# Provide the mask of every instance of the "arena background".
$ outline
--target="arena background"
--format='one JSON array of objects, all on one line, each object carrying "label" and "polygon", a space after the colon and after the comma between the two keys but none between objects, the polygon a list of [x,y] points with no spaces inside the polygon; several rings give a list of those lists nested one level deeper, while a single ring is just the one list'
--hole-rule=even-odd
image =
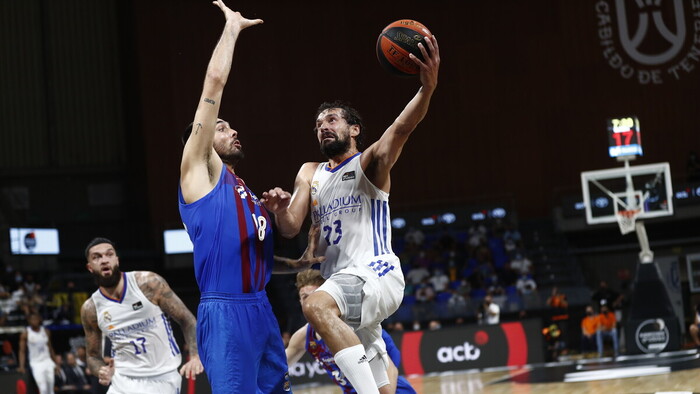
[{"label": "arena background", "polygon": [[[237,47],[220,114],[238,130],[247,156],[236,171],[258,195],[275,185],[289,190],[302,162],[322,159],[312,130],[314,110],[322,101],[340,98],[352,102],[364,116],[368,143],[376,140],[419,88],[418,80],[393,77],[380,68],[373,50],[381,28],[399,18],[413,18],[427,25],[438,38],[442,60],[439,85],[427,116],[410,139],[392,173],[392,209],[396,215],[458,207],[503,206],[528,236],[537,231],[565,236],[590,286],[624,268],[635,269],[635,237],[622,237],[613,225],[590,227],[580,218],[564,219],[568,204],[580,197],[580,172],[622,166],[607,156],[606,118],[633,115],[640,118],[644,156],[631,164],[670,162],[675,187],[686,185],[688,153],[700,151],[699,62],[700,20],[697,2],[686,3],[687,40],[677,56],[658,66],[640,66],[627,56],[618,43],[606,41],[613,1],[491,1],[487,0],[408,2],[231,1],[227,4],[247,17],[265,19],[265,24],[244,31]],[[0,251],[3,264],[48,278],[84,272],[83,247],[97,234],[114,239],[120,247],[123,269],[149,269],[162,272],[194,309],[197,293],[186,256],[164,257],[162,230],[181,227],[176,196],[181,150],[180,133],[193,117],[208,61],[223,26],[223,16],[209,1],[181,0],[162,2],[107,0],[8,0],[0,2],[0,141],[0,232],[6,235],[8,227],[55,227],[60,229],[61,253],[58,257],[12,256],[7,236],[0,236]],[[648,222],[647,227],[656,252],[677,257],[698,250],[697,196],[671,218]],[[295,255],[305,240],[279,243],[281,254]],[[687,312],[692,300],[684,267],[681,271]]]}]

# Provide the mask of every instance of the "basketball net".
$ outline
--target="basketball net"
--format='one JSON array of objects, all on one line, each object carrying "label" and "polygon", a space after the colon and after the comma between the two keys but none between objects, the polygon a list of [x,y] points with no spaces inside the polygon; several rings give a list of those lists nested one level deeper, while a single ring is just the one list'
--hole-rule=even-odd
[{"label": "basketball net", "polygon": [[631,209],[629,210],[621,210],[616,213],[616,217],[618,222],[621,233],[624,235],[635,231],[635,225],[636,219],[639,215],[641,213],[641,209]]}]

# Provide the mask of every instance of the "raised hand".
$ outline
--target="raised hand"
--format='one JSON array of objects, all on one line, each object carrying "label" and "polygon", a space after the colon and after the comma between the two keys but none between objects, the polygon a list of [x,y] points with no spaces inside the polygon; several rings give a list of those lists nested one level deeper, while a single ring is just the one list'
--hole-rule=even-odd
[{"label": "raised hand", "polygon": [[426,36],[425,40],[428,46],[429,51],[425,48],[423,44],[419,42],[418,46],[425,60],[421,61],[419,58],[412,54],[408,55],[420,68],[420,79],[423,86],[427,88],[433,88],[437,85],[440,60],[439,49],[436,37],[434,36]]},{"label": "raised hand", "polygon": [[217,0],[212,3],[219,7],[224,13],[227,23],[232,23],[237,26],[239,31],[251,26],[264,23],[262,19],[248,19],[242,16],[239,12],[231,10],[222,0]]},{"label": "raised hand", "polygon": [[277,187],[262,194],[261,202],[262,202],[267,210],[273,213],[277,214],[282,211],[286,209],[289,205],[291,200],[291,194],[278,187]]}]

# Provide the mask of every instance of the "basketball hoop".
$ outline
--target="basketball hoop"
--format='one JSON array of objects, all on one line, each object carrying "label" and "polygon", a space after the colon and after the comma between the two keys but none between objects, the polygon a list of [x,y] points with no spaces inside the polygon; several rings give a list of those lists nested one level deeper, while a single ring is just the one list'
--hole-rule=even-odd
[{"label": "basketball hoop", "polygon": [[639,215],[641,213],[641,209],[633,209],[631,210],[621,210],[616,213],[616,218],[619,225],[620,230],[623,235],[635,231],[635,225],[636,219]]}]

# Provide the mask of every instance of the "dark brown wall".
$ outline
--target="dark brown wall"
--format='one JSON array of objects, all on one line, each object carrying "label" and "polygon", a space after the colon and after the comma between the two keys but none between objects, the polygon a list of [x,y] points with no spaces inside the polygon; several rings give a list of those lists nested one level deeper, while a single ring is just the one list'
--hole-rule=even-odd
[{"label": "dark brown wall", "polygon": [[[381,69],[373,52],[376,39],[383,26],[399,18],[415,18],[429,27],[439,40],[442,62],[439,85],[428,115],[411,138],[393,172],[392,200],[395,207],[512,196],[521,217],[547,216],[561,193],[577,193],[581,171],[620,166],[606,155],[605,119],[617,115],[637,115],[641,122],[645,156],[632,164],[670,161],[673,177],[683,179],[688,151],[700,148],[698,99],[700,70],[682,71],[678,81],[664,70],[679,62],[690,49],[695,32],[690,8],[698,3],[684,2],[688,38],[680,55],[661,66],[640,69],[661,69],[662,84],[641,84],[636,75],[627,79],[605,59],[599,35],[599,12],[615,1],[552,0],[532,1],[406,1],[402,2],[350,1],[333,2],[239,1],[229,3],[248,17],[263,18],[266,24],[244,31],[237,45],[232,73],[225,92],[220,114],[239,130],[247,157],[237,171],[257,193],[277,185],[291,190],[295,174],[302,162],[321,159],[312,130],[314,110],[321,101],[340,98],[353,102],[364,115],[371,142],[378,138],[420,86],[417,80],[392,77]],[[183,0],[164,3],[134,1],[135,35],[143,139],[145,143],[150,207],[153,223],[179,224],[176,195],[181,149],[179,134],[194,115],[207,63],[225,21],[218,9],[206,1]],[[664,47],[664,40],[650,36],[649,51]],[[634,64],[617,43],[617,50],[627,64]],[[690,57],[686,64],[699,69],[698,59]],[[628,1],[628,7],[635,12],[636,2]],[[663,2],[667,16],[671,2]]]}]

